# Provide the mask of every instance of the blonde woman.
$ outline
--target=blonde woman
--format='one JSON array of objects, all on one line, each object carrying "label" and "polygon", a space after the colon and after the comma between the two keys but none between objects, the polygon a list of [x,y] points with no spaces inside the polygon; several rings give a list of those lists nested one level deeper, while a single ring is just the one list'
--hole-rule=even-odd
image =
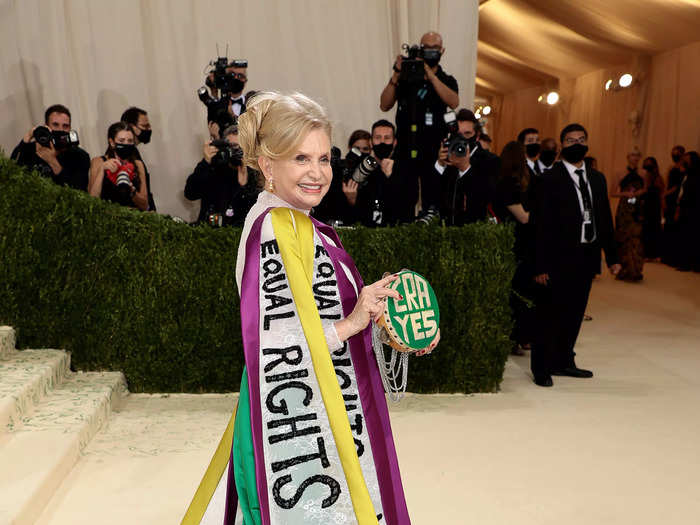
[{"label": "blonde woman", "polygon": [[[302,524],[309,523],[410,524],[382,384],[371,346],[371,321],[381,315],[386,297],[401,297],[387,286],[397,278],[393,274],[366,287],[333,229],[308,217],[310,210],[321,202],[331,183],[331,126],[323,107],[301,94],[257,93],[239,119],[239,140],[244,153],[244,164],[263,174],[266,187],[247,216],[238,251],[236,277],[241,297],[241,313],[246,369],[243,374],[237,411],[182,523]],[[430,353],[438,339],[421,353]]]}]

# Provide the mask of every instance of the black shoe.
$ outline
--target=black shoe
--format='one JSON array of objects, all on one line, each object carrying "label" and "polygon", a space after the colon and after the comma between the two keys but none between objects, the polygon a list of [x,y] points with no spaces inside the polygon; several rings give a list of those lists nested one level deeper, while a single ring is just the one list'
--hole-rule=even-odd
[{"label": "black shoe", "polygon": [[541,376],[534,376],[534,381],[536,385],[543,387],[552,387],[553,385],[553,381],[550,375],[543,375]]},{"label": "black shoe", "polygon": [[593,378],[593,373],[588,370],[582,369],[572,366],[552,372],[552,375],[559,376],[566,376],[578,378]]}]

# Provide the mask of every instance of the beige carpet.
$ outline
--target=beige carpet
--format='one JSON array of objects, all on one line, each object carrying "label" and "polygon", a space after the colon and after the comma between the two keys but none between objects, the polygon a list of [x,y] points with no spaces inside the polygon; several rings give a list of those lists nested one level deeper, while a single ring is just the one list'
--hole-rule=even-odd
[{"label": "beige carpet", "polygon": [[[595,319],[585,324],[578,345],[578,365],[595,371],[594,379],[555,378],[554,389],[537,388],[529,377],[529,361],[526,357],[509,360],[501,394],[410,396],[390,410],[410,512],[414,525],[509,524],[529,525],[650,524],[697,525],[700,521],[700,275],[680,273],[660,265],[647,265],[643,284],[626,284],[605,277],[595,282],[589,312]],[[40,518],[40,524],[178,524],[227,422],[235,396],[132,396],[93,441]]]}]

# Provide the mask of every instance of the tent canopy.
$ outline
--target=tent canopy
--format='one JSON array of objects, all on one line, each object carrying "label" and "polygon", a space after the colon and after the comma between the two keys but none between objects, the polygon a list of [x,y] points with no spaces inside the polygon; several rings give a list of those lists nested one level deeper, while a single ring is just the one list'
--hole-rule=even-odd
[{"label": "tent canopy", "polygon": [[638,55],[651,55],[677,48],[700,39],[700,0],[509,0],[480,0],[480,13],[476,90],[478,96],[488,98],[536,86],[549,85],[556,86],[558,78],[573,78],[592,71],[629,63]]}]

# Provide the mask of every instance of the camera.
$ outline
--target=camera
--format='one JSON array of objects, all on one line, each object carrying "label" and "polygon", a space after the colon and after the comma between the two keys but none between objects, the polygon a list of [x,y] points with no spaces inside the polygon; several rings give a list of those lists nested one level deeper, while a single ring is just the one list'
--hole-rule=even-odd
[{"label": "camera", "polygon": [[[248,68],[248,60],[236,59],[229,62],[228,57],[219,57],[208,64],[214,68],[207,73],[205,85],[197,90],[198,99],[208,108],[208,120],[217,123],[220,131],[229,126],[235,124],[235,117],[229,112],[229,105],[231,98],[231,94],[237,93],[243,90],[245,83],[240,74],[227,72],[227,68]],[[206,87],[219,89],[220,97],[215,99],[208,91]]]},{"label": "camera", "polygon": [[68,132],[62,131],[51,131],[47,126],[38,126],[33,132],[33,137],[37,143],[44,147],[49,147],[52,143],[56,149],[63,149],[80,145],[77,131],[72,130]]},{"label": "camera", "polygon": [[218,140],[211,141],[211,146],[217,147],[218,151],[212,158],[212,166],[217,167],[228,165],[236,166],[237,167],[242,165],[243,153],[242,149],[238,146],[230,143],[227,140],[222,139]]},{"label": "camera", "polygon": [[371,155],[362,153],[357,147],[351,149],[346,158],[344,174],[344,180],[352,179],[361,186],[365,185],[368,178],[379,166],[378,161]]},{"label": "camera", "polygon": [[132,187],[137,175],[137,172],[134,164],[130,162],[127,162],[117,167],[116,171],[105,170],[105,173],[108,178],[116,187],[119,192],[125,197],[130,197]]},{"label": "camera", "polygon": [[407,85],[422,85],[424,81],[425,70],[424,63],[428,63],[430,65],[437,64],[441,56],[441,52],[437,49],[425,48],[419,45],[410,45],[406,43],[402,45],[402,49],[405,53],[401,65],[401,71],[399,81]]},{"label": "camera", "polygon": [[459,132],[459,128],[454,111],[448,111],[444,116],[444,120],[447,126],[448,134],[443,144],[448,150],[448,158],[451,154],[456,157],[466,157],[469,149],[467,138]]},{"label": "camera", "polygon": [[228,68],[248,68],[248,61],[243,59],[235,59],[229,62],[227,57],[219,57],[209,63],[214,68],[208,73],[213,75],[213,80],[208,74],[205,84],[211,88],[216,88],[220,90],[223,96],[242,91],[245,81],[239,73],[227,72]]}]

